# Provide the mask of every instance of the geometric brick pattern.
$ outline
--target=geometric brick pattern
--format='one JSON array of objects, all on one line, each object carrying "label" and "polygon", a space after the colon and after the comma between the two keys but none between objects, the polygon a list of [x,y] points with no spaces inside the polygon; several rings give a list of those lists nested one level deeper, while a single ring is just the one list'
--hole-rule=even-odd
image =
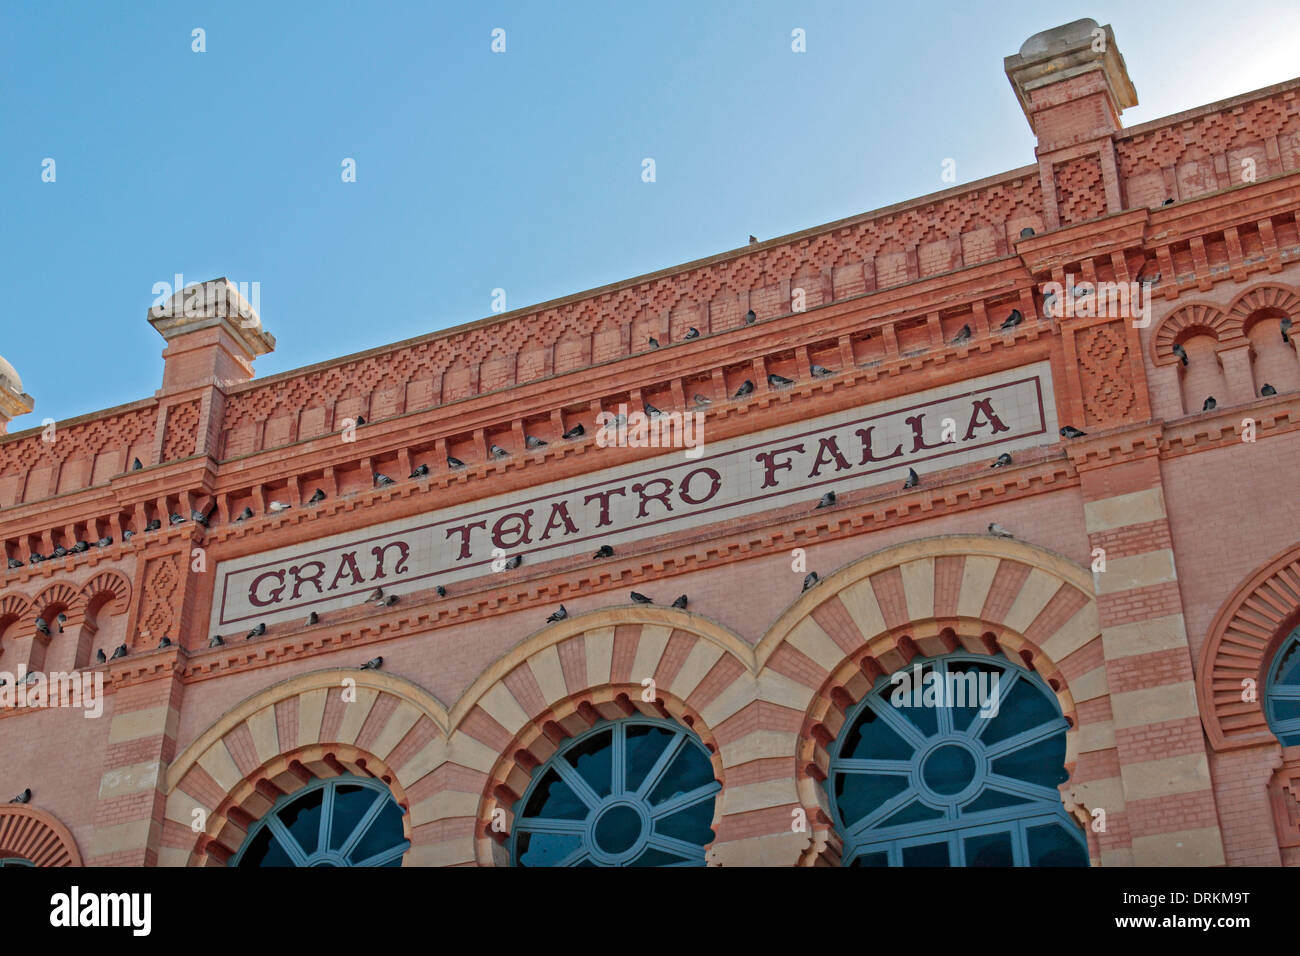
[{"label": "geometric brick pattern", "polygon": [[1061,224],[1065,226],[1098,218],[1106,213],[1106,202],[1100,158],[1094,155],[1077,158],[1055,166],[1053,172]]}]

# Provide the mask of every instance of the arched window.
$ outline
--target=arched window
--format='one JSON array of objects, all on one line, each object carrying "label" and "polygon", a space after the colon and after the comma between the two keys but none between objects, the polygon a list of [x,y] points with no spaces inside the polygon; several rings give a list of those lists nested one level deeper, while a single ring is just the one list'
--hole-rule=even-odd
[{"label": "arched window", "polygon": [[511,846],[511,862],[523,866],[704,866],[704,847],[715,838],[711,828],[720,783],[715,779],[709,752],[692,732],[670,721],[639,717],[599,723],[586,733],[567,741],[546,764],[536,770],[528,789],[516,806]]},{"label": "arched window", "polygon": [[1064,766],[1067,724],[1051,691],[1040,678],[999,656],[993,657],[961,653],[917,661],[881,682],[851,710],[845,728],[831,746],[828,786],[835,822],[844,841],[842,859],[849,866],[1087,866],[1089,858],[1083,833],[1064,808],[1057,786],[1068,778]]},{"label": "arched window", "polygon": [[1266,686],[1266,716],[1270,728],[1284,746],[1300,745],[1300,626],[1283,640],[1270,670]]},{"label": "arched window", "polygon": [[280,799],[252,828],[230,865],[251,867],[374,866],[401,866],[402,855],[410,845],[403,832],[403,811],[385,785],[372,779],[348,775],[315,782]]}]

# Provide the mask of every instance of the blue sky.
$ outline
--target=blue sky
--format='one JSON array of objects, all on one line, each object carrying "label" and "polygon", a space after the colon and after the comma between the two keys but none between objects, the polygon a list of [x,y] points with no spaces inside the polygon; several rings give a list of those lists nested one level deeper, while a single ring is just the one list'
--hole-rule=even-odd
[{"label": "blue sky", "polygon": [[[1132,125],[1293,77],[1300,4],[1260,0],[1240,9],[1201,1],[1127,3],[999,2],[993,11],[972,3],[756,2],[560,3],[60,3],[0,7],[0,257],[4,307],[0,352],[16,366],[37,409],[11,426],[19,430],[149,396],[161,383],[163,341],[145,320],[154,284],[181,272],[189,283],[219,276],[260,284],[262,322],[278,339],[277,351],[257,361],[259,377],[489,316],[494,288],[504,288],[510,310],[741,246],[750,233],[766,239],[944,188],[940,164],[953,157],[959,183],[1033,163],[1033,139],[1001,67],[1030,34],[1088,15],[1112,26],[1142,103],[1123,116]],[[806,30],[807,53],[790,51],[794,28]],[[357,182],[342,183],[340,163],[356,160]],[[506,30],[506,53],[489,49],[497,26]],[[206,31],[206,53],[191,51],[194,28]],[[657,163],[654,184],[640,178],[646,156]],[[55,159],[56,182],[40,179],[46,157]]]}]

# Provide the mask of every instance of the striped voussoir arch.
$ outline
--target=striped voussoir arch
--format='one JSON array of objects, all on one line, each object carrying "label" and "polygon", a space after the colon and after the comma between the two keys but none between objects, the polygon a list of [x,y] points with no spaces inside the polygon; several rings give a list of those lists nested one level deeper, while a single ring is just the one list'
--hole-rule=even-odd
[{"label": "striped voussoir arch", "polygon": [[441,851],[443,862],[500,865],[509,861],[504,845],[513,819],[513,806],[526,789],[533,770],[550,758],[565,738],[578,735],[601,720],[642,714],[672,719],[692,729],[711,752],[715,775],[725,785],[713,826],[716,838],[709,852],[710,862],[734,836],[735,822],[727,815],[726,786],[755,771],[754,756],[765,730],[743,714],[781,697],[779,690],[756,681],[753,649],[734,633],[705,617],[672,608],[628,605],[565,619],[531,636],[502,657],[470,687],[452,712],[452,744],[465,736],[494,756],[484,777],[468,841],[451,833]]},{"label": "striped voussoir arch", "polygon": [[[232,709],[195,740],[168,767],[164,789],[166,798],[159,865],[224,865],[242,844],[250,827],[282,796],[294,792],[311,781],[349,773],[383,780],[405,811],[404,825],[412,846],[403,859],[404,865],[420,865],[419,843],[433,841],[440,811],[430,794],[432,770],[447,759],[447,712],[441,703],[416,685],[387,673],[349,669],[312,672],[270,687]],[[191,829],[198,819],[201,833]]]},{"label": "striped voussoir arch", "polygon": [[1215,752],[1276,741],[1264,713],[1264,693],[1269,667],[1282,640],[1300,621],[1300,547],[1293,546],[1261,566],[1224,602],[1212,624],[1202,649],[1197,674],[1197,698],[1206,734]]},{"label": "striped voussoir arch", "polygon": [[[781,616],[756,648],[761,671],[783,673],[806,688],[806,699],[798,714],[794,772],[798,792],[797,803],[815,837],[797,861],[802,865],[837,864],[840,840],[833,830],[824,783],[828,775],[828,748],[844,727],[847,714],[878,680],[906,666],[913,657],[939,655],[959,650],[989,654],[1002,653],[1013,662],[1035,670],[1051,686],[1071,727],[1067,735],[1066,766],[1071,778],[1062,788],[1065,804],[1081,821],[1089,818],[1090,807],[1104,806],[1112,824],[1101,839],[1123,840],[1123,798],[1101,642],[1101,632],[1090,574],[1061,556],[1022,542],[987,536],[944,536],[898,545],[856,561],[830,575],[804,594]],[[1094,863],[1107,847],[1089,839]]]},{"label": "striped voussoir arch", "polygon": [[0,859],[17,858],[25,860],[39,867],[78,867],[82,865],[82,859],[70,831],[53,815],[34,807],[19,805],[0,806]]}]

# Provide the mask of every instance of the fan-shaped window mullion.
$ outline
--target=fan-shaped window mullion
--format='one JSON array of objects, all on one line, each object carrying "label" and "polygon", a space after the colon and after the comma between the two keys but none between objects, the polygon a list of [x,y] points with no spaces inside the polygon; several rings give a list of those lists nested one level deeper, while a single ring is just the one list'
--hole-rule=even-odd
[{"label": "fan-shaped window mullion", "polygon": [[996,759],[1031,745],[1068,729],[1068,724],[1062,719],[1058,722],[1040,724],[988,747],[987,752],[990,759]]},{"label": "fan-shaped window mullion", "polygon": [[307,866],[307,855],[315,851],[315,847],[304,851],[279,818],[278,813],[273,813],[267,820],[266,825],[270,828],[275,839],[293,861],[295,866]]},{"label": "fan-shaped window mullion", "polygon": [[[338,851],[343,857],[347,858],[360,840],[367,832],[387,802],[387,796],[376,792],[374,800],[361,819],[341,845]],[[323,847],[329,844],[322,844]]]},{"label": "fan-shaped window mullion", "polygon": [[853,758],[844,760],[837,763],[837,768],[846,772],[857,772],[907,775],[911,770],[911,761],[880,759]]},{"label": "fan-shaped window mullion", "polygon": [[636,792],[637,796],[644,798],[653,792],[670,765],[675,761],[687,742],[687,737],[683,734],[679,734],[673,738],[647,774],[645,779],[638,788]]},{"label": "fan-shaped window mullion", "polygon": [[353,864],[354,866],[363,867],[377,867],[384,866],[400,856],[405,852],[406,847],[403,843],[396,846],[378,853],[362,861]]},{"label": "fan-shaped window mullion", "polygon": [[577,770],[570,765],[567,760],[555,760],[552,765],[564,782],[572,789],[575,794],[589,809],[593,809],[600,804],[601,798],[592,788]]},{"label": "fan-shaped window mullion", "polygon": [[694,805],[716,793],[721,789],[721,785],[715,780],[690,792],[678,796],[654,807],[651,811],[651,818],[657,818],[667,816]]},{"label": "fan-shaped window mullion", "polygon": [[[582,865],[615,866],[704,865],[704,847],[713,839],[712,820],[720,784],[714,777],[711,758],[703,744],[686,728],[659,718],[634,717],[597,724],[591,731],[565,742],[546,763],[532,771],[532,780],[516,804],[510,856],[517,865]],[[565,804],[579,819],[562,820],[527,816],[530,808],[557,777],[577,796]],[[604,774],[593,788],[574,767],[575,758],[584,768],[608,766],[612,777],[610,790],[602,796]]]},{"label": "fan-shaped window mullion", "polygon": [[927,738],[918,727],[901,715],[898,708],[891,706],[873,706],[872,710],[888,726],[901,736],[914,750],[925,746]]}]

